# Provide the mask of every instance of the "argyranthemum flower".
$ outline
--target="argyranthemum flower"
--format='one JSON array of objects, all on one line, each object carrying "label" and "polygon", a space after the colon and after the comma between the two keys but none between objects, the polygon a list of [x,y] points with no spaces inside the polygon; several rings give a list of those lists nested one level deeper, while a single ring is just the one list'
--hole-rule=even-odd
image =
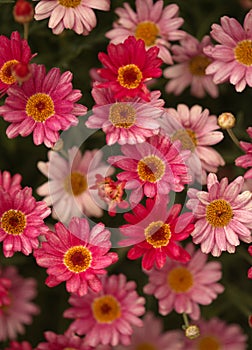
[{"label": "argyranthemum flower", "polygon": [[224,292],[224,287],[218,282],[221,278],[222,274],[221,269],[221,264],[218,262],[207,262],[207,255],[202,253],[200,250],[195,251],[193,244],[189,243],[185,248],[191,256],[191,260],[185,264],[180,263],[168,260],[161,270],[154,268],[148,272],[149,280],[148,284],[144,288],[144,292],[147,294],[153,295],[158,299],[159,305],[159,313],[162,315],[166,315],[175,310],[178,314],[186,313],[194,320],[198,320],[200,317],[200,305],[209,305],[217,298],[218,294]]},{"label": "argyranthemum flower", "polygon": [[107,50],[108,54],[101,52],[97,55],[104,67],[98,70],[99,75],[106,81],[99,83],[97,87],[111,88],[114,98],[119,99],[127,97],[140,97],[146,101],[150,101],[150,93],[145,83],[152,78],[159,78],[162,74],[160,67],[162,60],[156,56],[158,56],[159,49],[155,46],[146,50],[144,41],[141,39],[137,40],[134,36],[130,36],[122,43],[116,45],[112,43],[108,45]]},{"label": "argyranthemum flower", "polygon": [[177,350],[183,350],[184,339],[183,338],[183,333],[179,330],[175,330],[163,331],[163,327],[161,319],[154,316],[153,312],[147,312],[143,318],[143,327],[139,328],[134,327],[134,331],[131,338],[131,344],[126,347],[120,345],[114,349],[116,350]]},{"label": "argyranthemum flower", "polygon": [[74,30],[77,34],[88,35],[91,30],[96,26],[97,22],[95,14],[93,9],[108,11],[110,7],[110,0],[87,1],[87,0],[42,0],[35,6],[35,14],[34,16],[35,20],[42,20],[49,17],[48,27],[52,29],[53,33],[58,35],[65,29],[70,29]]},{"label": "argyranthemum flower", "polygon": [[251,50],[252,40],[251,26],[252,20],[252,11],[250,10],[245,17],[243,26],[234,18],[230,18],[226,16],[221,17],[221,25],[215,24],[212,25],[212,30],[210,33],[212,37],[217,43],[216,45],[207,47],[203,50],[213,61],[206,69],[206,74],[213,75],[213,83],[218,84],[229,81],[233,86],[234,84],[237,92],[243,91],[247,85],[252,87],[252,48]]},{"label": "argyranthemum flower", "polygon": [[216,174],[210,173],[207,179],[207,186],[208,192],[204,191],[199,191],[193,188],[188,189],[189,200],[186,205],[193,213],[196,219],[195,228],[191,235],[195,244],[201,244],[201,249],[203,253],[210,253],[214,256],[220,256],[223,251],[227,251],[230,253],[234,253],[241,240],[247,243],[252,243],[251,233],[252,223],[252,194],[249,190],[241,192],[244,183],[244,179],[241,175],[229,184],[226,177],[222,178],[219,183]]},{"label": "argyranthemum flower", "polygon": [[45,331],[44,335],[46,342],[40,342],[35,349],[36,350],[68,350],[66,349],[73,350],[89,350],[90,348],[85,345],[82,338],[76,335],[69,332],[65,332],[64,334],[57,334],[51,331]]},{"label": "argyranthemum flower", "polygon": [[[235,165],[238,166],[245,168],[252,167],[252,143],[250,142],[240,141],[240,147],[244,150],[246,154],[238,157],[235,161]],[[243,177],[246,179],[252,179],[252,168],[248,170],[247,170]],[[252,139],[252,127],[247,128],[247,132],[251,139]]]},{"label": "argyranthemum flower", "polygon": [[195,339],[190,339],[186,338],[185,341],[184,349],[189,350],[246,350],[247,348],[247,335],[244,334],[242,328],[237,324],[228,324],[224,321],[216,317],[209,320],[205,320],[201,319],[197,324],[200,330],[200,336]]},{"label": "argyranthemum flower", "polygon": [[190,254],[176,243],[186,239],[194,229],[193,221],[193,217],[191,213],[184,213],[180,215],[181,208],[181,204],[175,204],[167,211],[167,199],[162,197],[159,199],[146,199],[146,208],[141,204],[136,205],[132,210],[134,214],[128,213],[124,214],[124,218],[129,224],[122,225],[120,228],[121,234],[128,237],[119,242],[119,245],[124,246],[135,245],[128,251],[127,258],[134,260],[142,256],[142,265],[143,269],[150,270],[155,264],[159,269],[163,267],[167,258],[170,257],[171,259],[185,263],[190,260]]},{"label": "argyranthemum flower", "polygon": [[21,175],[17,173],[12,176],[11,175],[9,171],[1,171],[0,169],[0,189],[2,189],[8,192],[11,191],[13,191],[21,189],[21,183],[22,177]]},{"label": "argyranthemum flower", "polygon": [[100,344],[116,346],[117,344],[129,345],[131,341],[131,336],[133,332],[132,326],[142,326],[143,322],[139,317],[143,315],[145,311],[145,299],[137,294],[136,289],[136,283],[133,281],[127,281],[125,275],[121,274],[118,275],[104,276],[103,280],[103,289],[98,293],[89,291],[87,295],[80,297],[76,295],[71,295],[69,301],[72,307],[64,312],[64,317],[74,319],[69,329],[79,335],[85,335],[85,344],[95,347]]},{"label": "argyranthemum flower", "polygon": [[182,150],[182,146],[179,140],[171,142],[169,138],[164,136],[157,135],[148,139],[147,142],[134,145],[125,145],[121,146],[122,155],[108,157],[108,162],[114,166],[125,170],[116,176],[121,181],[126,181],[125,189],[131,189],[130,200],[131,204],[136,204],[140,202],[144,195],[151,198],[155,197],[157,194],[164,195],[168,194],[172,190],[178,192],[184,190],[184,185],[190,182],[191,178],[188,174],[188,169],[186,161],[190,155],[190,151],[186,150]]},{"label": "argyranthemum flower", "polygon": [[102,162],[102,152],[97,150],[86,150],[83,155],[77,147],[73,147],[68,150],[68,157],[63,157],[60,153],[52,151],[48,151],[48,156],[49,162],[38,162],[38,168],[43,174],[48,177],[49,181],[40,186],[37,190],[37,193],[41,196],[45,196],[44,200],[48,205],[52,205],[53,209],[52,216],[66,224],[73,216],[82,217],[83,215],[99,217],[102,216],[103,211],[94,201],[90,194],[89,188],[95,184],[95,174],[109,175],[112,173],[108,169],[108,165]]},{"label": "argyranthemum flower", "polygon": [[[25,341],[19,342],[15,341],[11,341],[9,345],[5,350],[32,350],[32,346],[29,342]],[[22,1],[24,0],[20,0],[18,1]]]},{"label": "argyranthemum flower", "polygon": [[164,77],[169,79],[169,80],[165,87],[166,93],[174,93],[175,95],[179,95],[189,86],[191,95],[201,98],[205,96],[207,92],[210,96],[214,98],[218,97],[218,89],[211,76],[205,74],[205,70],[212,60],[208,58],[206,54],[203,51],[204,47],[211,45],[211,40],[209,36],[204,36],[201,41],[189,34],[187,34],[184,38],[180,40],[180,45],[173,45],[171,48],[173,60],[177,63],[169,67],[164,70]]},{"label": "argyranthemum flower", "polygon": [[19,134],[24,137],[33,133],[33,140],[35,145],[39,145],[43,143],[48,147],[52,147],[59,138],[59,131],[67,129],[78,124],[78,119],[75,117],[85,114],[88,109],[84,106],[76,103],[82,96],[81,92],[72,88],[72,74],[69,70],[61,74],[59,68],[53,68],[47,73],[44,65],[31,64],[32,76],[31,78],[20,86],[16,85],[8,89],[8,95],[3,106],[0,106],[0,113],[6,121],[11,123],[5,132],[9,138],[17,137]]},{"label": "argyranthemum flower", "polygon": [[20,35],[17,31],[11,33],[10,39],[3,35],[0,35],[0,45],[1,49],[0,54],[0,97],[2,97],[11,86],[16,83],[16,78],[12,74],[12,69],[15,65],[19,63],[28,64],[32,58],[31,50],[26,40],[22,39]]},{"label": "argyranthemum flower", "polygon": [[51,212],[50,208],[42,201],[37,201],[32,195],[32,189],[26,186],[24,189],[8,192],[0,190],[0,242],[3,242],[3,252],[6,257],[11,257],[15,252],[20,251],[25,255],[29,255],[33,249],[38,247],[39,243],[38,237],[45,234],[48,230],[48,228],[44,222],[44,220]]},{"label": "argyranthemum flower", "polygon": [[136,12],[135,13],[127,2],[123,4],[124,8],[116,8],[115,13],[120,17],[113,24],[114,29],[112,29],[104,35],[110,39],[112,43],[117,44],[124,41],[129,36],[134,36],[138,39],[144,40],[146,48],[154,45],[159,48],[159,56],[165,63],[169,64],[173,63],[169,49],[171,45],[170,41],[180,40],[185,34],[185,32],[179,29],[184,22],[183,18],[178,17],[179,7],[175,4],[171,4],[164,7],[164,0],[159,0],[153,4],[153,0],[136,0],[135,4],[136,8]]},{"label": "argyranthemum flower", "polygon": [[9,297],[9,301],[5,304],[1,306],[0,311],[0,341],[4,341],[8,339],[15,339],[18,334],[23,334],[25,330],[24,326],[32,323],[32,316],[39,314],[39,309],[31,300],[36,296],[37,292],[36,280],[32,278],[24,278],[19,275],[16,268],[13,266],[8,266],[0,269],[0,282],[2,278],[9,280],[9,285],[7,289]]},{"label": "argyranthemum flower", "polygon": [[110,233],[101,222],[90,229],[87,219],[74,217],[71,220],[67,228],[60,222],[55,225],[55,232],[49,231],[45,236],[46,240],[42,242],[40,247],[33,252],[36,259],[37,264],[47,269],[48,276],[45,283],[51,288],[66,280],[66,288],[68,292],[77,294],[81,296],[88,292],[88,287],[97,292],[101,290],[102,285],[98,276],[106,273],[106,268],[117,261],[117,254],[109,251],[111,247],[110,237]]},{"label": "argyranthemum flower", "polygon": [[207,172],[217,172],[219,166],[223,166],[225,162],[221,155],[211,146],[215,145],[222,140],[224,136],[222,131],[216,131],[220,128],[217,122],[217,117],[214,115],[210,115],[208,109],[202,109],[200,105],[195,105],[190,108],[184,104],[178,104],[177,109],[173,108],[166,108],[167,113],[163,113],[162,117],[160,121],[161,127],[161,132],[170,137],[172,141],[176,140],[180,140],[182,144],[182,149],[187,149],[191,151],[191,155],[187,163],[188,163],[192,177],[197,179],[201,183],[206,184]]}]

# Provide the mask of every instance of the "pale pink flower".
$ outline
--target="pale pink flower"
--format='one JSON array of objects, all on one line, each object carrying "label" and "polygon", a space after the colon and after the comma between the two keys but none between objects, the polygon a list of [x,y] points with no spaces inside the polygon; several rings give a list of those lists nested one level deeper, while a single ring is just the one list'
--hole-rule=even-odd
[{"label": "pale pink flower", "polygon": [[205,320],[201,319],[197,324],[200,330],[200,336],[195,339],[190,339],[186,338],[185,341],[184,349],[189,350],[204,350],[208,349],[229,350],[244,350],[248,349],[247,345],[247,341],[248,337],[244,333],[241,327],[237,324],[228,324],[224,321],[216,317],[209,320]]},{"label": "pale pink flower", "polygon": [[98,294],[91,291],[82,297],[75,295],[71,295],[69,301],[72,307],[64,312],[64,317],[74,319],[70,326],[69,330],[73,331],[79,335],[85,335],[85,344],[92,346],[96,348],[99,344],[116,346],[117,344],[129,345],[131,341],[131,336],[133,332],[132,326],[142,327],[143,323],[139,317],[143,315],[145,311],[145,299],[139,296],[136,290],[136,283],[133,281],[127,281],[125,275],[121,274],[118,275],[104,276],[103,281],[103,289]]},{"label": "pale pink flower", "polygon": [[195,251],[193,244],[189,243],[185,248],[191,255],[191,260],[184,264],[173,261],[169,259],[161,270],[154,268],[150,272],[145,271],[149,276],[149,282],[144,288],[144,292],[147,294],[153,295],[158,299],[159,307],[159,313],[162,315],[166,315],[170,313],[174,310],[179,314],[186,313],[194,320],[198,320],[200,317],[200,305],[209,305],[217,298],[218,294],[224,292],[224,288],[218,281],[222,278],[221,265],[219,262],[207,262],[207,255],[198,250]]},{"label": "pale pink flower", "polygon": [[19,275],[16,268],[13,266],[8,266],[8,267],[0,269],[0,282],[2,278],[6,279],[10,281],[8,288],[9,301],[0,308],[0,341],[4,341],[8,339],[15,339],[18,334],[23,334],[25,330],[24,326],[32,323],[32,316],[39,314],[39,308],[30,300],[34,299],[37,293],[37,289],[36,280],[32,278],[24,278]]},{"label": "pale pink flower", "polygon": [[170,137],[172,141],[177,140],[181,141],[183,149],[187,149],[191,151],[191,155],[187,162],[192,178],[197,180],[199,183],[206,184],[207,172],[217,172],[219,166],[222,166],[226,163],[222,157],[212,146],[220,142],[224,137],[224,136],[217,123],[217,117],[214,115],[210,115],[209,109],[203,109],[200,105],[195,105],[190,108],[184,104],[178,104],[177,109],[173,108],[167,108],[160,121],[161,127],[161,132]]},{"label": "pale pink flower", "polygon": [[48,147],[52,147],[59,138],[59,131],[67,129],[78,124],[78,116],[85,114],[87,110],[85,106],[76,103],[82,96],[81,92],[72,88],[72,74],[69,70],[61,74],[59,68],[53,68],[47,73],[44,65],[31,64],[32,77],[20,85],[15,85],[8,89],[7,93],[8,95],[3,106],[0,107],[0,113],[6,121],[11,123],[7,128],[6,133],[9,138],[17,137],[19,134],[24,137],[33,133],[33,140],[35,145],[39,145],[43,143]]},{"label": "pale pink flower", "polygon": [[210,33],[212,37],[217,43],[217,45],[205,47],[204,52],[212,59],[212,63],[206,68],[206,74],[212,75],[213,81],[216,84],[220,84],[228,81],[233,85],[235,85],[236,92],[241,92],[245,89],[246,85],[252,87],[252,57],[251,53],[252,35],[251,31],[252,21],[252,11],[250,10],[245,17],[243,26],[234,18],[230,18],[226,16],[221,17],[221,25],[215,24],[212,25],[212,29]]},{"label": "pale pink flower", "polygon": [[[247,181],[247,179],[252,179],[252,143],[250,142],[240,141],[240,146],[244,151],[247,154],[238,157],[235,161],[235,165],[238,166],[245,168],[251,167],[250,168],[250,169],[245,172],[244,177]],[[252,139],[252,127],[247,128],[247,132],[251,139]]]},{"label": "pale pink flower", "polygon": [[28,187],[23,188],[25,189],[7,192],[0,189],[0,241],[3,242],[3,252],[6,257],[11,257],[15,252],[20,251],[25,255],[29,255],[33,249],[38,247],[39,243],[38,236],[45,234],[48,230],[48,228],[44,222],[44,220],[51,212],[50,208],[42,201],[37,201],[32,195],[32,189]]},{"label": "pale pink flower", "polygon": [[63,334],[57,334],[51,331],[45,331],[44,335],[46,342],[40,342],[35,349],[36,350],[91,350],[89,346],[88,348],[84,343],[83,339],[76,335],[70,332],[66,332]]},{"label": "pale pink flower", "polygon": [[21,184],[22,176],[19,174],[18,173],[11,176],[11,173],[8,171],[1,171],[0,169],[0,188],[8,192],[17,190],[21,189]]},{"label": "pale pink flower", "polygon": [[176,95],[180,95],[189,86],[191,95],[195,96],[202,99],[207,93],[214,98],[218,97],[218,89],[211,76],[205,74],[205,70],[212,61],[203,53],[203,48],[211,44],[211,40],[209,36],[204,36],[201,41],[189,34],[187,34],[184,38],[180,40],[180,45],[173,45],[171,48],[173,60],[177,63],[165,69],[164,68],[163,76],[169,80],[165,87],[166,93],[173,93]]},{"label": "pale pink flower", "polygon": [[169,49],[171,45],[170,41],[180,40],[185,34],[185,32],[179,29],[184,22],[183,18],[178,17],[179,7],[175,4],[171,4],[164,7],[164,0],[158,0],[153,5],[153,0],[136,0],[135,4],[136,8],[136,12],[134,12],[129,3],[123,3],[124,8],[116,8],[115,13],[120,17],[113,24],[113,29],[104,34],[115,44],[122,42],[129,36],[133,35],[138,39],[144,40],[146,47],[157,46],[159,49],[159,56],[166,64],[172,64],[172,58]]},{"label": "pale pink flower", "polygon": [[103,210],[99,207],[90,194],[90,189],[95,183],[95,174],[109,175],[112,173],[108,169],[108,165],[102,162],[102,152],[98,150],[86,150],[83,155],[79,149],[74,146],[68,150],[67,158],[62,156],[59,152],[48,151],[48,162],[38,162],[38,168],[49,180],[37,189],[37,193],[41,196],[45,196],[44,200],[48,205],[52,205],[53,209],[53,217],[67,224],[72,216],[82,217],[83,215],[99,217],[103,215]]},{"label": "pale pink flower", "polygon": [[42,0],[35,6],[35,14],[34,16],[35,20],[41,20],[49,18],[48,27],[52,29],[53,33],[57,35],[63,32],[64,29],[69,29],[74,30],[77,34],[88,35],[91,30],[97,25],[97,20],[93,9],[108,11],[110,7],[110,0],[94,0],[96,1],[88,0],[46,0]]},{"label": "pale pink flower", "polygon": [[[11,341],[9,345],[5,350],[32,350],[32,346],[29,342],[25,341],[19,342],[15,341]],[[24,0],[19,0],[22,1]]]},{"label": "pale pink flower", "polygon": [[109,252],[111,246],[110,237],[110,233],[101,222],[90,229],[87,219],[74,217],[71,220],[67,228],[60,222],[55,225],[55,232],[49,231],[45,236],[46,240],[42,242],[40,247],[33,252],[34,256],[38,265],[47,268],[48,276],[45,283],[50,287],[54,287],[62,282],[66,281],[66,288],[68,292],[77,294],[81,296],[87,293],[89,287],[95,292],[99,292],[102,287],[99,276],[107,273],[106,268],[116,262],[118,258],[117,253]]},{"label": "pale pink flower", "polygon": [[252,243],[251,233],[252,225],[252,194],[249,190],[241,192],[244,181],[244,177],[240,176],[228,184],[228,178],[224,177],[219,182],[215,174],[209,173],[207,180],[207,186],[208,192],[204,191],[199,191],[191,187],[188,191],[189,200],[187,201],[186,205],[193,213],[196,219],[195,228],[191,235],[195,244],[201,244],[201,249],[203,253],[210,253],[214,256],[220,256],[223,251],[228,251],[228,253],[234,253],[241,240],[247,243]]}]

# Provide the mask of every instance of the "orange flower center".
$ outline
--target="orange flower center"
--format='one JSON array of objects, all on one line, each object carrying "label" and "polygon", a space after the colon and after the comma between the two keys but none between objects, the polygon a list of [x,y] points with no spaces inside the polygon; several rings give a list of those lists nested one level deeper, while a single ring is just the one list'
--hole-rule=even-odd
[{"label": "orange flower center", "polygon": [[156,350],[157,348],[152,344],[146,342],[142,342],[144,343],[138,344],[135,348],[135,350]]},{"label": "orange flower center", "polygon": [[234,49],[234,54],[236,61],[242,64],[247,66],[251,66],[252,64],[252,40],[243,40],[239,42]]},{"label": "orange flower center", "polygon": [[233,213],[231,205],[226,201],[222,199],[218,199],[211,202],[206,208],[206,218],[209,223],[214,227],[223,227],[227,225],[233,217]]},{"label": "orange flower center", "polygon": [[51,97],[48,95],[44,93],[37,93],[29,97],[29,98],[26,104],[26,112],[28,116],[32,118],[37,122],[43,122],[52,116],[55,112],[54,107],[54,103]]},{"label": "orange flower center", "polygon": [[118,75],[117,80],[122,87],[129,89],[133,89],[137,88],[140,84],[143,78],[141,70],[134,64],[129,64],[124,66],[123,66],[118,69]]},{"label": "orange flower center", "polygon": [[195,148],[197,145],[197,140],[195,132],[190,129],[179,129],[172,135],[171,139],[172,141],[179,140],[180,140],[182,145],[182,149],[187,150],[189,150],[193,152]]},{"label": "orange flower center", "polygon": [[109,114],[109,119],[113,125],[117,128],[123,128],[127,129],[134,125],[136,116],[136,112],[134,108],[130,105],[125,103],[115,103],[110,107]]},{"label": "orange flower center", "polygon": [[26,216],[19,210],[15,210],[11,209],[5,212],[4,212],[0,220],[1,226],[1,227],[5,232],[9,234],[18,235],[22,234],[26,226]]},{"label": "orange flower center", "polygon": [[92,255],[90,251],[85,247],[80,245],[81,246],[74,246],[68,249],[66,253],[65,252],[63,261],[66,267],[71,271],[75,273],[79,273],[87,270],[91,265],[92,259]]},{"label": "orange flower center", "polygon": [[189,69],[192,75],[200,76],[204,76],[205,74],[205,70],[207,67],[211,62],[211,60],[207,57],[203,55],[199,55],[194,57],[189,61]]},{"label": "orange flower center", "polygon": [[168,277],[168,283],[170,287],[174,292],[179,293],[184,293],[186,292],[192,287],[193,283],[193,277],[191,273],[187,268],[183,267],[176,267],[169,272]]},{"label": "orange flower center", "polygon": [[16,78],[12,75],[12,70],[13,66],[20,62],[16,61],[18,60],[12,59],[14,60],[10,60],[4,63],[0,70],[0,80],[4,83],[10,85],[16,82]]},{"label": "orange flower center", "polygon": [[170,240],[171,236],[171,234],[170,225],[165,223],[162,221],[157,221],[150,223],[147,228],[145,228],[144,232],[146,239],[146,241],[150,244],[155,248],[160,248],[164,246],[167,246]]},{"label": "orange flower center", "polygon": [[154,22],[149,21],[145,21],[138,24],[135,31],[135,35],[136,39],[140,39],[144,40],[146,46],[150,46],[154,45],[157,37],[159,33],[159,30],[157,26]]},{"label": "orange flower center", "polygon": [[222,348],[222,347],[219,342],[215,337],[211,336],[205,336],[200,339],[197,345],[197,350],[221,350]]},{"label": "orange flower center", "polygon": [[70,8],[70,7],[73,8],[77,7],[81,2],[81,0],[58,0],[58,1],[60,4],[61,5],[65,7]]},{"label": "orange flower center", "polygon": [[73,194],[75,196],[79,195],[84,192],[87,188],[87,181],[86,176],[78,172],[73,172],[65,179],[65,183],[64,183],[66,191],[69,193]]},{"label": "orange flower center", "polygon": [[98,323],[111,323],[121,316],[121,307],[118,301],[111,295],[104,295],[104,296],[96,298],[94,300],[92,304],[92,309],[94,318],[95,318]]},{"label": "orange flower center", "polygon": [[153,183],[155,183],[160,180],[163,176],[165,172],[165,163],[158,157],[154,155],[150,155],[143,158],[138,162],[137,169],[138,174],[139,178],[143,181],[147,181]]}]

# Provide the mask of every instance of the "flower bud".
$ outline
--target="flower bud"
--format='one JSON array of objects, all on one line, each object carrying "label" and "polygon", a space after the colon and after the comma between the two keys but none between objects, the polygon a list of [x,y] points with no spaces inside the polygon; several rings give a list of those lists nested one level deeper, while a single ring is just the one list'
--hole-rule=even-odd
[{"label": "flower bud", "polygon": [[200,331],[198,326],[196,325],[189,325],[185,330],[185,336],[190,339],[194,339],[200,336]]},{"label": "flower bud", "polygon": [[30,78],[32,73],[31,74],[30,66],[29,64],[21,62],[17,62],[19,63],[15,64],[11,67],[11,71],[12,75],[16,80],[17,82],[22,83]]},{"label": "flower bud", "polygon": [[220,114],[218,118],[218,125],[223,129],[230,129],[234,127],[236,120],[233,114],[228,112],[223,112],[225,113]]},{"label": "flower bud", "polygon": [[17,1],[13,9],[13,14],[15,21],[21,24],[29,23],[33,18],[34,14],[33,6],[28,1],[24,0],[17,0]]}]

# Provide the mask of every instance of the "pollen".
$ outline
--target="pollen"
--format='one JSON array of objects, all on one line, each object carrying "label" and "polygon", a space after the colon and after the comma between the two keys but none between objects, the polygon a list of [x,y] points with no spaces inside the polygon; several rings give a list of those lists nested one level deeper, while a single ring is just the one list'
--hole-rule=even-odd
[{"label": "pollen", "polygon": [[202,350],[220,350],[222,346],[221,346],[219,342],[215,337],[211,336],[206,336],[204,337],[203,337],[199,340],[197,349]]},{"label": "pollen", "polygon": [[233,213],[231,205],[226,201],[222,199],[212,201],[210,204],[207,205],[206,210],[206,218],[209,223],[214,227],[223,227],[229,224],[229,223],[233,216]]},{"label": "pollen", "polygon": [[84,192],[87,188],[87,180],[85,175],[78,172],[72,172],[65,180],[65,188],[67,192],[72,194],[75,196],[77,196]]},{"label": "pollen", "polygon": [[70,7],[73,8],[77,7],[79,4],[80,6],[81,0],[58,0],[58,1],[60,4],[61,5],[65,7],[70,8]]},{"label": "pollen", "polygon": [[176,267],[169,272],[168,277],[168,283],[170,287],[174,292],[179,293],[184,293],[188,291],[193,285],[193,277],[191,273],[187,268],[183,267]]},{"label": "pollen", "polygon": [[190,129],[179,129],[172,135],[171,139],[174,143],[175,140],[180,140],[182,145],[182,149],[185,150],[189,150],[193,152],[194,151],[196,146],[197,146],[197,139],[196,135],[194,131]]},{"label": "pollen", "polygon": [[165,164],[163,160],[158,157],[154,155],[150,155],[143,158],[138,162],[137,169],[138,174],[139,178],[143,181],[147,181],[153,183],[155,183],[159,181],[163,176],[165,172]]},{"label": "pollen", "polygon": [[54,107],[54,103],[51,97],[48,95],[44,93],[37,93],[31,96],[30,96],[26,104],[26,114],[37,122],[43,122],[45,121],[52,116],[55,112]]},{"label": "pollen", "polygon": [[189,61],[189,69],[192,75],[199,76],[203,76],[205,75],[205,71],[207,67],[211,62],[211,60],[207,57],[203,55],[199,55],[194,57]]},{"label": "pollen", "polygon": [[64,258],[63,260],[64,264],[71,272],[78,273],[85,271],[91,266],[92,259],[92,255],[90,251],[85,247],[80,245],[81,246],[74,246],[68,249],[66,253],[64,254]]},{"label": "pollen", "polygon": [[167,246],[170,240],[171,236],[171,234],[170,225],[165,223],[162,221],[157,221],[150,223],[146,229],[145,228],[144,232],[146,239],[146,241],[150,244],[155,248],[160,248],[164,246]]},{"label": "pollen", "polygon": [[234,49],[234,54],[236,61],[246,66],[251,66],[252,64],[252,40],[241,40]]},{"label": "pollen", "polygon": [[136,64],[129,64],[118,68],[118,75],[117,80],[122,87],[129,89],[133,89],[137,88],[140,84],[143,78],[142,72],[141,71]]},{"label": "pollen", "polygon": [[16,61],[18,60],[12,59],[14,60],[10,60],[4,63],[0,70],[0,80],[4,83],[10,85],[16,82],[16,78],[12,75],[12,70],[13,66],[20,62]]},{"label": "pollen", "polygon": [[136,113],[135,108],[128,104],[124,103],[115,103],[110,107],[109,114],[109,119],[113,125],[117,128],[123,128],[127,129],[134,125],[136,117]]},{"label": "pollen", "polygon": [[14,235],[18,235],[22,234],[26,226],[26,217],[24,213],[19,210],[15,210],[11,209],[5,212],[4,212],[0,220],[1,226],[1,227],[6,233]]},{"label": "pollen", "polygon": [[111,323],[117,319],[121,316],[121,307],[119,303],[116,298],[111,295],[105,295],[94,299],[92,306],[93,315],[97,322],[100,323],[107,323],[107,324]]},{"label": "pollen", "polygon": [[148,21],[144,21],[146,22],[140,22],[137,26],[135,31],[135,35],[136,39],[142,39],[145,43],[146,46],[150,46],[154,45],[157,37],[159,33],[159,30],[157,26],[154,22]]}]

